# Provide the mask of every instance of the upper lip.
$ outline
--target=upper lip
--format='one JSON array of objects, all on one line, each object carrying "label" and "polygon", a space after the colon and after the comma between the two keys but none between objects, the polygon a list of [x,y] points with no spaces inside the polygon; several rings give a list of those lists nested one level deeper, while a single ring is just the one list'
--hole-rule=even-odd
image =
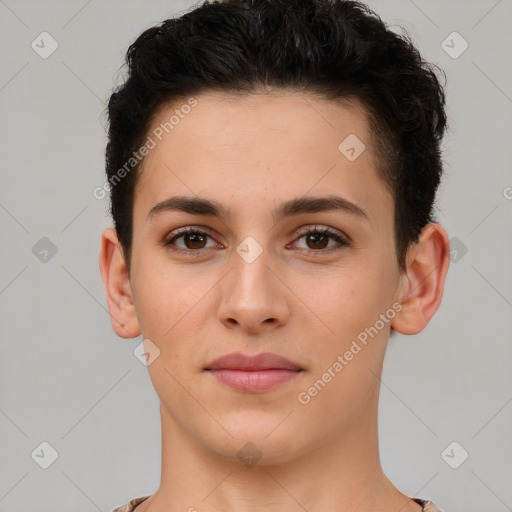
[{"label": "upper lip", "polygon": [[253,371],[274,369],[295,370],[303,370],[299,365],[283,357],[273,353],[262,353],[254,355],[245,354],[240,352],[235,352],[220,357],[208,364],[205,370],[216,370],[223,369],[238,370]]}]

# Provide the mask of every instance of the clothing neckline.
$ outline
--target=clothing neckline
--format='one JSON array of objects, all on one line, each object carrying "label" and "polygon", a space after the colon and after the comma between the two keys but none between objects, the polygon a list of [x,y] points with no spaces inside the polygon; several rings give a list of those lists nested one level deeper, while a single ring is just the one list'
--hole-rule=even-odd
[{"label": "clothing neckline", "polygon": [[[124,505],[113,510],[112,512],[136,512],[136,507],[144,501],[148,499],[151,495],[146,496],[138,497],[131,500]],[[430,501],[417,498],[411,498],[413,501],[422,506],[422,512],[441,512],[435,505],[434,503]]]}]

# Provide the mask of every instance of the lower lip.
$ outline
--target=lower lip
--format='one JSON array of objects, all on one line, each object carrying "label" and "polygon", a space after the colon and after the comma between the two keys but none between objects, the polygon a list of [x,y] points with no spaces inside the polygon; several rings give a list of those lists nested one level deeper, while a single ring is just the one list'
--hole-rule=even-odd
[{"label": "lower lip", "polygon": [[280,369],[272,369],[256,371],[233,370],[223,369],[218,370],[209,370],[219,381],[237,390],[249,392],[261,392],[270,390],[292,379],[298,375],[300,371]]}]

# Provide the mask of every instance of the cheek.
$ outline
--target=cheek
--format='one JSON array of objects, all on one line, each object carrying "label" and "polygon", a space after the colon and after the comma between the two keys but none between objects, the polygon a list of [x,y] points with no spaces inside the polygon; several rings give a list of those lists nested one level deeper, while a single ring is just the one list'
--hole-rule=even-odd
[{"label": "cheek", "polygon": [[391,318],[386,322],[381,320],[381,315],[389,311],[392,305],[392,295],[393,285],[391,272],[383,272],[382,263],[378,263],[378,258],[374,258],[373,263],[368,260],[359,266],[352,266],[335,270],[329,276],[311,277],[300,285],[297,294],[301,297],[307,297],[307,316],[304,320],[304,332],[310,332],[315,340],[314,344],[317,349],[318,363],[315,367],[315,372],[324,372],[334,364],[338,357],[352,350],[348,355],[350,362],[342,372],[345,376],[332,386],[333,391],[344,381],[343,387],[345,391],[356,392],[357,385],[369,378],[372,384],[375,377],[367,372],[368,368],[374,368],[376,373],[385,351]]},{"label": "cheek", "polygon": [[176,351],[180,344],[185,347],[192,345],[185,340],[200,336],[200,326],[205,325],[205,317],[211,310],[211,291],[219,277],[212,272],[204,272],[200,275],[190,269],[180,268],[172,265],[158,257],[149,255],[145,261],[140,260],[139,269],[133,285],[135,307],[143,336],[150,339],[162,350],[168,350],[170,346]]},{"label": "cheek", "polygon": [[[333,275],[328,286],[322,287],[310,298],[315,300],[308,304],[329,330],[324,329],[325,335],[318,334],[315,338],[315,350],[318,356],[318,361],[312,369],[312,377],[302,391],[306,393],[312,392],[311,406],[304,409],[314,417],[325,417],[325,411],[339,412],[339,418],[354,417],[374,395],[380,366],[384,356],[390,323],[380,320],[380,315],[385,313],[392,306],[387,299],[389,295],[389,285],[378,270],[364,266],[364,270],[358,271],[354,268]],[[310,326],[308,332],[321,333]]]},{"label": "cheek", "polygon": [[379,292],[380,285],[372,274],[365,270],[361,272],[356,269],[348,268],[336,271],[319,278],[312,277],[296,288],[300,297],[306,297],[305,303],[313,314],[314,321],[330,329],[325,332],[331,334],[333,339],[347,340],[358,333],[360,329],[365,327],[369,321],[374,322],[384,304],[383,297]]}]

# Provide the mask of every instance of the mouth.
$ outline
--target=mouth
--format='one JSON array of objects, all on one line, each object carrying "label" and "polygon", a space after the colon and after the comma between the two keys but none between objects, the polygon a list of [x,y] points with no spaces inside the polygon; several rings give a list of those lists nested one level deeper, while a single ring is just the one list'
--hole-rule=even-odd
[{"label": "mouth", "polygon": [[247,355],[239,352],[225,355],[217,359],[208,365],[205,370],[215,377],[220,382],[236,390],[254,393],[268,391],[275,388],[296,377],[304,370],[297,364],[283,357],[270,353],[264,353],[256,355]]}]

